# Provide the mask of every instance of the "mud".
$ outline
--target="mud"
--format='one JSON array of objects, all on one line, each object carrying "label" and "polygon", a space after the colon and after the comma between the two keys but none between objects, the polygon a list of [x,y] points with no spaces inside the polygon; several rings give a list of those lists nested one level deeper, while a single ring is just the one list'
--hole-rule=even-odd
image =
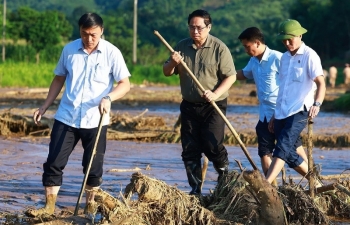
[{"label": "mud", "polygon": [[[174,126],[178,118],[179,112],[179,105],[181,101],[180,87],[151,86],[134,86],[128,94],[121,100],[114,102],[112,106],[112,123],[109,130],[108,138],[111,140],[135,140],[148,142],[173,143],[179,143],[180,139],[178,133],[174,131]],[[332,105],[331,101],[342,94],[346,92],[346,89],[327,89],[326,99],[322,107],[318,117],[314,119],[314,129],[313,140],[314,146],[330,150],[330,149],[350,148],[350,121],[349,112],[336,112]],[[255,133],[255,128],[258,118],[258,101],[256,97],[251,94],[255,92],[255,87],[252,83],[231,87],[228,102],[227,117],[245,145],[257,146],[257,139]],[[26,116],[30,120],[34,110],[42,104],[47,94],[48,89],[10,89],[2,88],[0,91],[0,115],[7,113],[14,115]],[[29,129],[36,130],[38,132],[30,135],[37,136],[47,136],[53,121],[53,116],[59,103],[59,97],[45,114],[47,127],[43,127],[41,130],[37,127]],[[239,145],[230,131],[226,129],[225,143],[228,145]],[[7,136],[28,136],[29,132],[21,133],[6,133],[6,126],[0,134]],[[305,146],[307,142],[307,129],[306,128],[302,134]],[[0,117],[0,126],[2,121]]]},{"label": "mud", "polygon": [[[144,87],[136,86],[121,100],[113,103],[112,110],[114,120],[110,127],[105,164],[104,182],[102,188],[108,192],[116,195],[124,190],[134,172],[139,171],[149,176],[159,179],[184,191],[189,191],[185,172],[181,158],[181,145],[179,141],[179,135],[173,127],[179,115],[180,91],[178,87]],[[46,159],[49,141],[48,134],[50,126],[43,128],[46,132],[31,134],[24,132],[4,132],[5,128],[1,126],[0,147],[0,224],[6,214],[16,214],[20,215],[29,207],[38,207],[44,205],[43,190],[41,182],[42,166]],[[350,147],[348,134],[350,127],[350,119],[348,113],[328,112],[322,111],[314,122],[314,160],[322,175],[348,173],[349,165],[348,161]],[[247,145],[251,155],[260,169],[260,163],[257,154],[255,131],[255,126],[258,118],[257,111],[257,98],[249,94],[256,89],[250,84],[246,84],[239,87],[231,87],[227,117],[240,136],[243,142]],[[0,114],[8,113],[12,115],[30,118],[35,109],[42,104],[47,94],[47,89],[4,89],[0,90]],[[60,191],[57,203],[56,214],[74,212],[75,206],[83,178],[81,163],[82,147],[78,144],[65,170],[63,185]],[[228,131],[225,142],[229,153],[230,170],[240,170],[234,160],[239,160],[244,168],[251,169],[250,164]],[[216,185],[217,175],[210,162],[203,189],[204,194],[209,193]],[[330,101],[346,91],[333,89],[326,93]],[[56,110],[59,99],[50,108],[45,115],[50,122]],[[287,168],[287,175],[297,183],[302,179],[294,171]],[[81,213],[84,204],[80,208]],[[278,182],[282,183],[279,177]]]}]

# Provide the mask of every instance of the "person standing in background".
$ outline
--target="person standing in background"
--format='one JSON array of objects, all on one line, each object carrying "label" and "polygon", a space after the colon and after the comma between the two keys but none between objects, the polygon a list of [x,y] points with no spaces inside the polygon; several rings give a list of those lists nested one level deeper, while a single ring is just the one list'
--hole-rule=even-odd
[{"label": "person standing in background", "polygon": [[[181,127],[182,157],[191,189],[190,194],[196,195],[201,194],[202,175],[201,174],[201,162],[202,152],[212,162],[215,169],[219,173],[219,178],[228,171],[229,162],[227,150],[223,144],[224,136],[225,122],[210,102],[214,100],[224,115],[226,114],[228,91],[236,79],[236,72],[230,51],[226,45],[219,39],[209,34],[212,27],[212,22],[210,14],[204,10],[200,9],[192,12],[188,17],[188,27],[190,37],[182,40],[175,46],[174,51],[163,66],[163,72],[165,76],[170,76],[174,74],[179,74],[182,97],[183,99],[180,106],[181,118]],[[182,58],[204,88],[204,94],[188,74],[186,70],[180,63]]]},{"label": "person standing in background", "polygon": [[345,87],[349,87],[350,83],[350,66],[347,62],[345,65],[344,71],[343,69],[344,79],[344,84],[347,86]]},{"label": "person standing in background", "polygon": [[337,68],[335,66],[331,66],[329,69],[329,82],[332,88],[334,88],[336,84],[337,72]]}]

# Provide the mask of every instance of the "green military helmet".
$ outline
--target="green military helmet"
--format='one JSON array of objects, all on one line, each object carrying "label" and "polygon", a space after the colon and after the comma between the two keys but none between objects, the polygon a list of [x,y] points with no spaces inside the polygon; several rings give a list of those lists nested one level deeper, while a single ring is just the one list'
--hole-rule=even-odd
[{"label": "green military helmet", "polygon": [[307,32],[307,30],[301,26],[299,22],[295,20],[291,19],[286,19],[288,20],[283,21],[279,26],[278,32],[277,39],[282,40],[290,39],[297,36],[301,35]]}]

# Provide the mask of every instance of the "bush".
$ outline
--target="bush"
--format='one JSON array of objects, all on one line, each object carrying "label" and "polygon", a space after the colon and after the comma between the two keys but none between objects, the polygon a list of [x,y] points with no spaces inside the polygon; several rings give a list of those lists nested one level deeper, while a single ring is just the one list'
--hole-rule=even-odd
[{"label": "bush", "polygon": [[[36,52],[34,48],[30,45],[7,45],[6,48],[6,61],[18,62],[22,62],[35,63],[36,61]],[[40,52],[40,62],[49,63],[57,63],[58,60],[60,56],[63,46],[52,46],[52,47],[45,49]]]},{"label": "bush", "polygon": [[337,110],[344,111],[350,111],[350,93],[346,93],[348,94],[345,94],[335,100],[334,101],[334,105]]}]

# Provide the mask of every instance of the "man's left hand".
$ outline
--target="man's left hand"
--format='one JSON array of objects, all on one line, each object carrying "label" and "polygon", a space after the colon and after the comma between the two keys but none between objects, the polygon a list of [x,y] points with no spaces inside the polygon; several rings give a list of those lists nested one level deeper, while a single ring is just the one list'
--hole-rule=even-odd
[{"label": "man's left hand", "polygon": [[318,114],[320,110],[320,106],[311,106],[309,113],[309,115],[311,118],[315,118]]}]

